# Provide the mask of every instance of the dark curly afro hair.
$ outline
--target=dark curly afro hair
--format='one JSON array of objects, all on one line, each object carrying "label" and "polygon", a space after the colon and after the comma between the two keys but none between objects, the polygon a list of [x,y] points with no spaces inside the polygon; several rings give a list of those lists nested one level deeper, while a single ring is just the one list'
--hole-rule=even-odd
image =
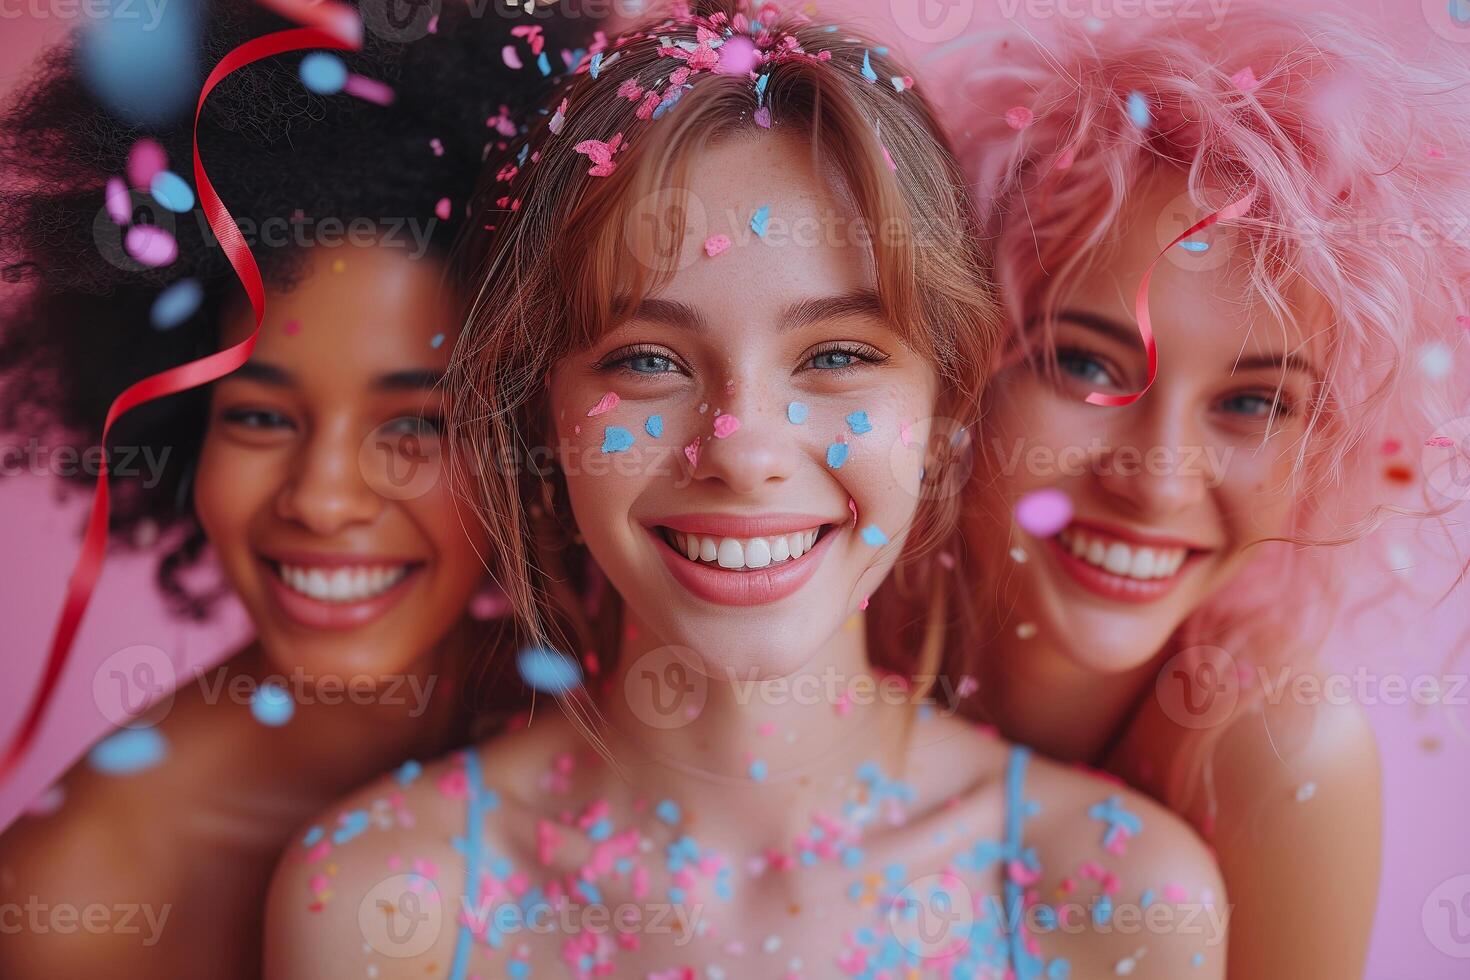
[{"label": "dark curly afro hair", "polygon": [[[129,383],[218,350],[221,304],[244,296],[198,205],[188,214],[170,214],[134,195],[134,222],[172,223],[180,255],[168,267],[152,269],[118,260],[120,231],[106,216],[104,189],[109,178],[123,175],[132,145],[145,136],[163,145],[172,171],[193,181],[192,112],[162,128],[140,129],[110,113],[90,91],[78,66],[78,37],[45,52],[0,121],[0,269],[8,282],[24,284],[5,307],[0,335],[0,427],[83,452],[99,444],[107,406]],[[541,7],[530,13],[444,4],[435,31],[413,41],[391,42],[368,31],[362,51],[340,54],[352,73],[391,85],[396,99],[386,107],[348,95],[312,95],[298,76],[304,52],[280,56],[236,72],[214,89],[200,120],[198,142],[215,190],[243,228],[268,285],[290,289],[301,250],[252,240],[250,229],[287,228],[292,220],[371,222],[385,233],[407,219],[432,230],[429,249],[448,255],[486,157],[505,148],[504,119],[519,119],[575,61],[593,25]],[[190,506],[190,480],[206,420],[207,389],[201,388],[142,406],[115,425],[108,444],[166,460],[160,480],[116,474],[111,529],[119,542],[143,546],[165,531],[170,545],[158,567],[158,585],[176,612],[202,619],[216,596],[185,588],[184,576],[206,545]],[[199,43],[201,73],[248,39],[295,25],[243,0],[214,0],[203,7]],[[204,303],[183,326],[154,330],[149,312],[162,289],[188,277],[203,285]],[[544,66],[510,30],[529,23],[541,24],[545,39]],[[525,67],[512,69],[501,55],[513,43]],[[436,203],[447,197],[454,205],[447,221],[436,219]],[[74,479],[89,486],[95,476],[83,471]],[[114,469],[123,456],[111,449]]]}]

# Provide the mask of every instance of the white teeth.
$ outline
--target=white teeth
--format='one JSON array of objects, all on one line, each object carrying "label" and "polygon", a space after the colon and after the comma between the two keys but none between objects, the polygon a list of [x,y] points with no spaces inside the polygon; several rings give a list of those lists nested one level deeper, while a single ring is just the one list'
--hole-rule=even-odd
[{"label": "white teeth", "polygon": [[673,549],[691,561],[716,564],[724,569],[761,569],[800,557],[814,545],[820,533],[820,527],[782,535],[747,539],[701,536],[684,532],[666,531],[665,536]]},{"label": "white teeth", "polygon": [[1187,548],[1178,547],[1165,548],[1136,546],[1115,539],[1098,537],[1094,532],[1076,527],[1069,527],[1060,532],[1057,537],[1062,546],[1077,558],[1116,575],[1144,581],[1171,577],[1178,572],[1188,554]]},{"label": "white teeth", "polygon": [[300,566],[280,565],[276,567],[280,578],[291,590],[321,601],[336,602],[354,602],[373,598],[397,584],[408,573],[409,565],[373,566],[339,567],[331,571],[320,567],[308,569]]}]

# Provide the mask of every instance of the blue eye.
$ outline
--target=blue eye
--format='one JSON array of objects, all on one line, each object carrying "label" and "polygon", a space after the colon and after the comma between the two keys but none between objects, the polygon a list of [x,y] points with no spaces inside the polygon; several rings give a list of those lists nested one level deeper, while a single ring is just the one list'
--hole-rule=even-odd
[{"label": "blue eye", "polygon": [[648,374],[667,373],[673,371],[677,371],[677,367],[671,359],[660,355],[652,354],[639,354],[624,359],[618,363],[637,373]]},{"label": "blue eye", "polygon": [[1221,410],[1255,419],[1267,419],[1274,413],[1281,415],[1289,414],[1289,408],[1283,404],[1279,404],[1274,397],[1253,393],[1243,393],[1228,397],[1220,403]]},{"label": "blue eye", "polygon": [[1105,365],[1098,359],[1081,351],[1059,350],[1056,354],[1057,365],[1066,374],[1094,386],[1100,387],[1114,385],[1115,381]]},{"label": "blue eye", "polygon": [[808,363],[812,368],[824,370],[849,368],[858,362],[859,358],[854,353],[838,350],[833,350],[819,353],[813,356]]}]

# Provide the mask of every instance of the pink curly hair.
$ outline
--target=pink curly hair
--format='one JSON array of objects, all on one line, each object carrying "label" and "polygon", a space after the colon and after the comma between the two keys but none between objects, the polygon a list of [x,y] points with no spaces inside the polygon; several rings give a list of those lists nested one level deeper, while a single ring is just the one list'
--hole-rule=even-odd
[{"label": "pink curly hair", "polygon": [[[1019,355],[1045,354],[1053,316],[1088,270],[1107,263],[1136,189],[1160,172],[1179,175],[1201,217],[1255,191],[1248,213],[1230,225],[1247,257],[1254,288],[1283,323],[1304,290],[1326,314],[1307,333],[1325,380],[1309,411],[1290,486],[1295,512],[1284,539],[1259,546],[1251,570],[1186,621],[1170,646],[1218,644],[1248,663],[1300,660],[1318,646],[1341,592],[1342,566],[1316,545],[1355,542],[1402,508],[1404,486],[1393,487],[1380,463],[1395,441],[1415,455],[1443,422],[1465,412],[1463,372],[1441,367],[1464,355],[1466,288],[1470,275],[1470,109],[1464,88],[1465,63],[1420,50],[1411,65],[1363,24],[1323,15],[1303,15],[1236,5],[1218,30],[1185,19],[1109,25],[1097,34],[1069,27],[1044,38],[1012,32],[970,36],[928,56],[930,91],[947,94],[943,103],[984,231],[995,249],[995,277],[1004,297],[1009,346]],[[1443,515],[1448,509],[1420,482],[1411,513]],[[1202,774],[1196,759],[1191,772],[1175,774],[1169,796],[1181,798]],[[1141,95],[1151,118],[1141,127],[1134,116]],[[1442,364],[1437,371],[1420,370],[1429,355]]]}]

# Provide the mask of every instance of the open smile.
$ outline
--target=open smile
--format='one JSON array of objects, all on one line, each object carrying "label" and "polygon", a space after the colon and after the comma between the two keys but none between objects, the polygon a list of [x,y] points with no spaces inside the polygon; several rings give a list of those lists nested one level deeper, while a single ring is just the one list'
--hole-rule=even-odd
[{"label": "open smile", "polygon": [[676,580],[697,597],[721,605],[754,605],[777,601],[794,593],[811,578],[842,527],[811,518],[761,518],[757,519],[685,517],[647,526],[662,559]]},{"label": "open smile", "polygon": [[425,562],[360,557],[291,555],[279,558],[260,556],[267,573],[268,590],[278,610],[298,625],[316,629],[335,630],[359,628],[379,619],[402,600],[426,566]]},{"label": "open smile", "polygon": [[1209,553],[1209,549],[1197,548],[1183,542],[1161,539],[1146,542],[1117,534],[1097,525],[1074,522],[1046,541],[1063,568],[1080,585],[1094,594],[1118,601],[1133,603],[1147,603],[1163,598],[1174,590],[1187,570]]}]

